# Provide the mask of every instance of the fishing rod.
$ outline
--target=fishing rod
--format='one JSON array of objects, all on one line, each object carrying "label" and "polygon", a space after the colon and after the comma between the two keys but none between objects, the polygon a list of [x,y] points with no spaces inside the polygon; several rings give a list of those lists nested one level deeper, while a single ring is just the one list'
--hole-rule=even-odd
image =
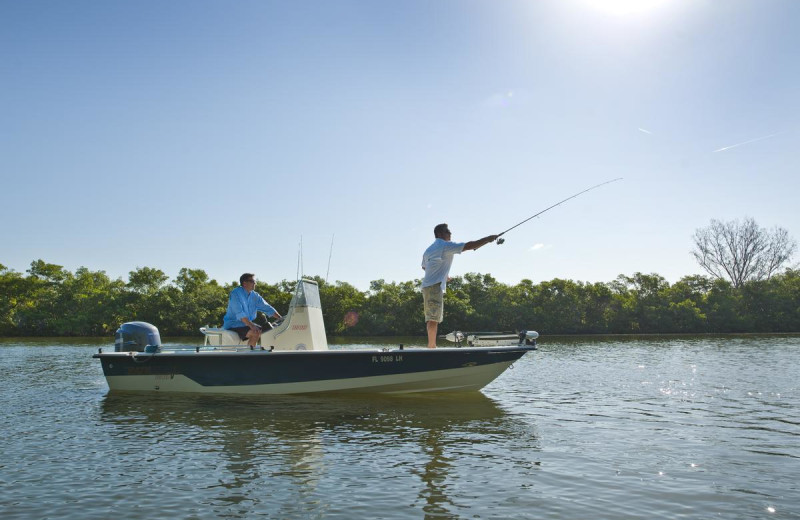
[{"label": "fishing rod", "polygon": [[330,268],[333,247],[335,235],[335,232],[332,236],[330,247],[330,251],[329,256],[327,270],[325,280],[325,284],[327,285]]},{"label": "fishing rod", "polygon": [[582,194],[607,184],[609,184],[623,179],[620,177],[595,185],[558,202],[526,219],[507,229],[498,235],[497,243],[499,245],[504,243],[504,239],[498,238],[506,233],[536,217]]}]

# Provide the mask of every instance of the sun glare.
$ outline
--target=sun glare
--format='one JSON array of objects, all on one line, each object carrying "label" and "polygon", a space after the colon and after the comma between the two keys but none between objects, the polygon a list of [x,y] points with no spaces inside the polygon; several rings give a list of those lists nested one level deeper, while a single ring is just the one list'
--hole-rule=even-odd
[{"label": "sun glare", "polygon": [[590,6],[601,11],[618,16],[625,16],[650,11],[664,4],[668,0],[586,0],[586,3]]}]

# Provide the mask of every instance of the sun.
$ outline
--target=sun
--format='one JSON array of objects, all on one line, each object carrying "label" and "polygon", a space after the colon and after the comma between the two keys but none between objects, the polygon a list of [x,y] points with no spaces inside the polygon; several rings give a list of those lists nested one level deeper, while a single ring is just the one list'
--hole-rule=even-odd
[{"label": "sun", "polygon": [[607,13],[618,16],[625,16],[650,11],[666,3],[668,0],[585,0],[588,5],[594,8]]}]

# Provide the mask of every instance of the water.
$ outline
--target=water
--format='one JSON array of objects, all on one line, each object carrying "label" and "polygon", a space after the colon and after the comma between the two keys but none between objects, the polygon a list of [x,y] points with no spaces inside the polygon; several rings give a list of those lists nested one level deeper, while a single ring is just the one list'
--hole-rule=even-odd
[{"label": "water", "polygon": [[4,426],[0,450],[0,515],[3,519],[266,518],[505,519],[800,518],[800,395],[798,391],[800,336],[542,339],[539,351],[527,355],[481,393],[460,396],[350,397],[282,397],[264,398],[109,394],[97,360],[90,355],[109,341],[51,339],[0,341],[1,414]]}]

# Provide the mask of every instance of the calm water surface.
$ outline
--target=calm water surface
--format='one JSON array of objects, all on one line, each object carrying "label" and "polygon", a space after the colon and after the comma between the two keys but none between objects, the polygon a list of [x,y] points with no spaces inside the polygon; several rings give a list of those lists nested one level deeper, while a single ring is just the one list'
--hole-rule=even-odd
[{"label": "calm water surface", "polygon": [[0,340],[0,413],[4,421],[0,448],[0,519],[210,518],[479,519],[545,518],[552,519],[800,518],[800,336],[750,337],[541,339],[539,351],[527,355],[481,393],[460,396],[352,397],[345,398],[291,397],[264,398],[109,394],[98,362],[90,355],[112,342],[56,339]]}]

